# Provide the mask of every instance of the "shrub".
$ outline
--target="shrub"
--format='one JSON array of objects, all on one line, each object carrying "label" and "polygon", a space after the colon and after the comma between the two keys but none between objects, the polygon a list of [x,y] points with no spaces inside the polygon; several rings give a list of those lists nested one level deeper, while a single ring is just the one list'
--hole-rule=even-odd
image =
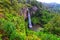
[{"label": "shrub", "polygon": [[10,38],[10,40],[25,40],[26,39],[26,35],[18,30],[14,30],[11,35]]},{"label": "shrub", "polygon": [[40,24],[40,21],[38,17],[32,17],[32,20],[33,24]]},{"label": "shrub", "polygon": [[60,40],[60,36],[59,38],[55,35],[47,33],[41,32],[37,32],[37,36],[40,38],[42,39],[40,40]]},{"label": "shrub", "polygon": [[45,25],[44,24],[45,30],[45,31],[55,34],[60,35],[60,16],[58,15],[56,16],[49,22]]}]

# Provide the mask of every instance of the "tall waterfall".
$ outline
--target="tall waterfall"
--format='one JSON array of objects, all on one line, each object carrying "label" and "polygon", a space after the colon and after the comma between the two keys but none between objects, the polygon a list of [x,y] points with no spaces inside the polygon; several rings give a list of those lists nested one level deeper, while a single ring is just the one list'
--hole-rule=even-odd
[{"label": "tall waterfall", "polygon": [[32,28],[31,18],[29,8],[28,10],[28,18],[29,28]]}]

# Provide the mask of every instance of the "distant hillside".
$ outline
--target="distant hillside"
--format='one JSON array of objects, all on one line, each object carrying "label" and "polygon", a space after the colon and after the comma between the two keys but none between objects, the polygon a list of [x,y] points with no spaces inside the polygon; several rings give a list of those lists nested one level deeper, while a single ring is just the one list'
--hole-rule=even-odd
[{"label": "distant hillside", "polygon": [[60,4],[54,3],[42,3],[44,6],[44,8],[50,10],[48,11],[56,12],[60,12]]}]

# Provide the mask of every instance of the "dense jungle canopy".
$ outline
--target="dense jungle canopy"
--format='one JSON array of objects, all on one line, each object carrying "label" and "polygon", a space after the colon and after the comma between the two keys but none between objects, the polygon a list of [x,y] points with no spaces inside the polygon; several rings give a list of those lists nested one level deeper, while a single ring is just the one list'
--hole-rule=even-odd
[{"label": "dense jungle canopy", "polygon": [[[50,11],[46,8],[45,7],[42,3],[35,0],[0,0],[0,40],[60,40],[60,13],[51,12],[51,9]],[[24,15],[20,15],[21,13],[22,8],[26,7],[29,8],[33,7],[34,6],[35,6],[39,9],[35,12],[30,11],[32,12],[31,17],[31,19],[33,27],[32,29],[28,28],[28,19],[25,20]],[[22,12],[22,14],[23,14],[23,13]],[[34,30],[34,28],[35,28],[35,29]]]}]

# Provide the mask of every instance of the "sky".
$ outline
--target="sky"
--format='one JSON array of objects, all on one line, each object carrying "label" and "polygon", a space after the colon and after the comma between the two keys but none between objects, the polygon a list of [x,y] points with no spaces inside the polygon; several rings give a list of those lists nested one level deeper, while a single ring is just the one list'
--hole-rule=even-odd
[{"label": "sky", "polygon": [[42,2],[49,3],[53,2],[58,3],[60,4],[60,0],[36,0]]}]

